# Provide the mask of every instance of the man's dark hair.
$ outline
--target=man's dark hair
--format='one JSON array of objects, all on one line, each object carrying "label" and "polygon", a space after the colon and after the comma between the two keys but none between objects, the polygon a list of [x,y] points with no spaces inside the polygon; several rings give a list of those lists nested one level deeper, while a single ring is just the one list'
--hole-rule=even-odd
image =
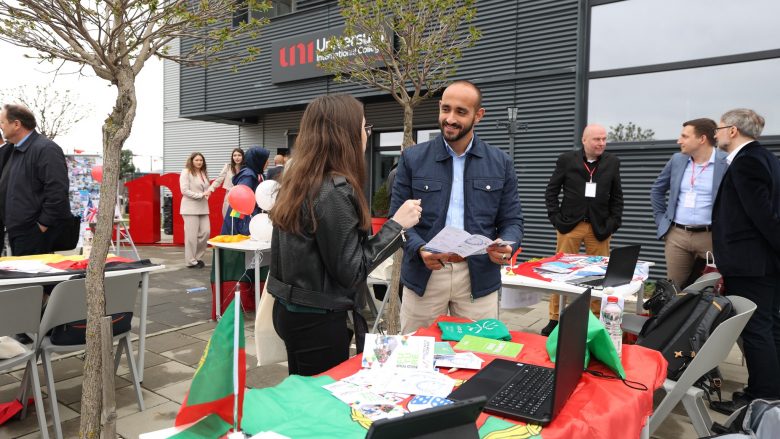
[{"label": "man's dark hair", "polygon": [[468,86],[474,89],[477,93],[477,101],[475,111],[482,107],[482,93],[480,88],[475,84],[470,81],[466,80],[458,80],[451,83],[448,87],[454,85],[459,84]]},{"label": "man's dark hair", "polygon": [[6,120],[10,122],[18,120],[24,128],[33,131],[37,126],[35,117],[31,111],[25,106],[17,104],[5,104],[3,108],[5,112]]},{"label": "man's dark hair", "polygon": [[717,125],[716,122],[708,118],[699,118],[684,122],[682,127],[689,126],[693,127],[694,132],[696,136],[700,136],[704,135],[707,139],[707,140],[711,145],[715,145],[715,133]]}]

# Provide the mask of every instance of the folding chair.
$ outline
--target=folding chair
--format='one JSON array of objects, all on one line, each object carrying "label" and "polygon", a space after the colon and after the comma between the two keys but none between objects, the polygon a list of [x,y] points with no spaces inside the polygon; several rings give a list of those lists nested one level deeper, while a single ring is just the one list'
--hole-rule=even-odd
[{"label": "folding chair", "polygon": [[753,302],[745,298],[737,296],[727,296],[731,301],[735,311],[735,315],[721,323],[712,333],[691,362],[677,381],[666,379],[663,387],[667,393],[649,420],[649,435],[654,432],[677,404],[681,400],[698,436],[705,437],[712,435],[711,428],[713,422],[703,400],[704,390],[692,385],[705,374],[716,367],[725,360],[737,339],[756,308]]},{"label": "folding chair", "polygon": [[[39,286],[29,286],[0,292],[0,336],[8,336],[20,333],[35,333],[36,343],[38,338],[43,294],[43,288]],[[0,360],[0,370],[9,370],[19,365],[26,363],[25,371],[20,391],[20,401],[23,406],[22,418],[26,417],[28,381],[32,377],[32,389],[38,421],[42,438],[48,439],[48,432],[43,403],[40,382],[36,362],[36,352],[34,349],[9,359]]]},{"label": "folding chair", "polygon": [[[47,334],[53,327],[87,318],[85,279],[78,279],[63,282],[57,285],[52,292],[41,320],[39,334]],[[106,315],[128,312],[133,312],[138,292],[138,288],[141,277],[140,273],[106,278],[105,279]],[[57,404],[56,392],[51,361],[53,353],[77,351],[84,349],[87,345],[57,345],[52,343],[50,336],[43,336],[39,342],[38,351],[40,353],[48,386],[54,425],[57,439],[62,439],[61,424]],[[118,343],[114,360],[114,372],[116,372],[123,350],[127,359],[140,411],[144,411],[144,406],[139,377],[130,341],[130,330],[121,334],[114,334],[114,341]]]}]

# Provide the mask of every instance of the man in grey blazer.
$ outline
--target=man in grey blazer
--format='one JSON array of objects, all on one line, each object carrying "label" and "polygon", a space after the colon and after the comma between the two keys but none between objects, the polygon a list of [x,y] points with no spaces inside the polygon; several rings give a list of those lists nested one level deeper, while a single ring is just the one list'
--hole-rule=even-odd
[{"label": "man in grey blazer", "polygon": [[678,142],[682,151],[673,155],[653,184],[651,191],[651,200],[655,222],[657,226],[657,238],[665,240],[665,257],[667,265],[667,277],[680,288],[691,275],[696,257],[705,258],[706,252],[712,251],[711,217],[714,199],[727,168],[726,154],[713,146],[716,124],[712,119],[702,118],[685,122]]}]

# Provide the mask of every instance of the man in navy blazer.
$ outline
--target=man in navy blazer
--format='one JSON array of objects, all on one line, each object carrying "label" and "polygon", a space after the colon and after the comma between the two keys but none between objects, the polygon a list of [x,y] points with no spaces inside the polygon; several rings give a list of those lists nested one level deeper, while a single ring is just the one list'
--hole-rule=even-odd
[{"label": "man in navy blazer", "polygon": [[728,414],[756,399],[780,399],[780,308],[780,160],[757,141],[764,126],[764,118],[749,109],[735,109],[724,113],[716,130],[717,145],[728,153],[729,167],[724,177],[715,200],[713,211],[713,244],[717,266],[722,274],[728,294],[742,296],[756,303],[757,308],[742,332],[743,345],[748,374],[747,387],[742,391],[733,393],[732,401],[712,401],[711,406],[714,410]]},{"label": "man in navy blazer", "polygon": [[673,281],[679,288],[684,288],[687,279],[691,276],[696,258],[706,258],[706,252],[712,252],[711,216],[714,199],[727,168],[726,153],[714,147],[716,123],[707,117],[683,122],[683,129],[677,142],[681,149],[681,153],[676,153],[667,163],[653,185],[651,191],[651,200],[655,222],[657,226],[657,238],[665,240],[665,257],[667,265],[667,278]]},{"label": "man in navy blazer", "polygon": [[[497,317],[498,291],[501,286],[501,264],[507,264],[512,253],[520,244],[523,234],[523,219],[513,162],[505,152],[481,140],[473,131],[485,112],[481,104],[481,90],[471,82],[459,80],[446,87],[439,104],[439,123],[442,134],[434,139],[405,149],[399,162],[392,190],[391,216],[406,199],[420,199],[423,207],[422,217],[416,226],[406,231],[401,279],[404,286],[400,316],[402,333],[408,333],[432,323],[438,315],[447,314],[477,320]],[[491,245],[485,254],[462,257],[454,253],[439,253],[425,247],[446,225],[491,238],[514,243],[510,245]]]}]

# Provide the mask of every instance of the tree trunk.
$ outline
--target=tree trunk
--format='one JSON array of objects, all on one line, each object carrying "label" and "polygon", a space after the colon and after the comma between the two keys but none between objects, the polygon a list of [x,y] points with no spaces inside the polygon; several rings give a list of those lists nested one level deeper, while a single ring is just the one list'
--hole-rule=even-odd
[{"label": "tree trunk", "polygon": [[[388,323],[388,334],[400,334],[400,305],[399,301],[400,275],[401,267],[403,259],[403,247],[393,255],[393,267],[390,282],[388,307],[386,314]],[[404,134],[402,146],[402,150],[407,147],[416,144],[412,135],[413,125],[413,119],[414,107],[409,103],[403,103],[404,115]]]},{"label": "tree trunk", "polygon": [[101,431],[102,385],[114,387],[114,374],[111,372],[109,382],[103,382],[101,371],[103,367],[101,348],[102,338],[100,327],[100,320],[105,314],[104,278],[105,264],[110,244],[117,194],[121,150],[124,143],[129,136],[136,111],[137,104],[133,72],[131,68],[123,68],[116,76],[117,96],[114,108],[102,127],[103,135],[103,178],[100,189],[100,202],[96,227],[90,259],[86,274],[87,308],[86,355],[84,366],[80,430],[79,437],[83,439],[98,439]]}]

